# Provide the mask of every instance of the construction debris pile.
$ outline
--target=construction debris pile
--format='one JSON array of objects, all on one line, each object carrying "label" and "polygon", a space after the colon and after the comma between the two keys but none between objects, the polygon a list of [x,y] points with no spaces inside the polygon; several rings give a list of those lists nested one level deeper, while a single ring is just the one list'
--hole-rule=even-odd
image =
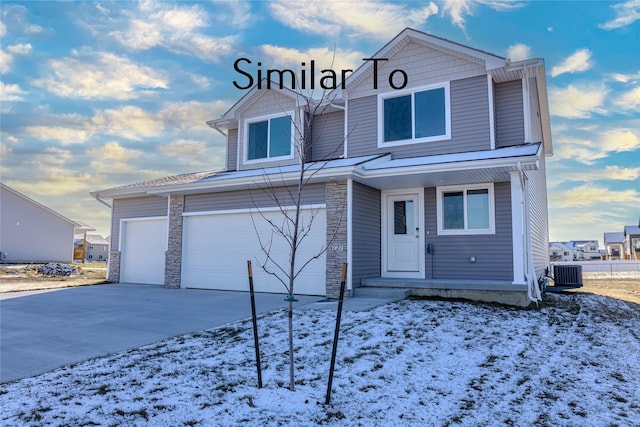
[{"label": "construction debris pile", "polygon": [[77,273],[77,268],[67,264],[59,263],[46,263],[48,264],[37,265],[37,272],[41,274],[61,276],[70,276],[73,274]]}]

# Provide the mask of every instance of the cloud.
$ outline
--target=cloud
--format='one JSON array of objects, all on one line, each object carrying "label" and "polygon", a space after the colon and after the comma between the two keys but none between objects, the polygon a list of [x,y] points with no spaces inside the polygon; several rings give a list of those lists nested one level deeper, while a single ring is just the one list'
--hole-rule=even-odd
[{"label": "cloud", "polygon": [[443,0],[443,15],[449,15],[453,24],[457,26],[466,32],[466,16],[472,16],[475,10],[478,5],[488,7],[494,10],[504,12],[516,9],[524,6],[524,3],[517,0],[506,0],[502,1],[486,0]]},{"label": "cloud", "polygon": [[429,17],[438,13],[438,6],[433,1],[417,7],[399,3],[386,3],[369,0],[365,0],[357,2],[331,2],[320,0],[311,0],[303,3],[299,1],[274,1],[269,3],[269,8],[273,17],[289,27],[309,33],[318,34],[335,38],[341,34],[346,35],[370,36],[376,39],[388,40],[406,27],[420,27],[425,24]]},{"label": "cloud", "polygon": [[36,139],[46,141],[54,140],[59,142],[64,145],[83,143],[87,141],[92,134],[85,129],[59,126],[30,126],[25,129],[30,136]]},{"label": "cloud", "polygon": [[136,106],[129,105],[118,108],[113,108],[96,111],[92,117],[88,117],[77,114],[69,115],[51,115],[41,118],[38,125],[25,127],[25,132],[34,138],[45,141],[54,140],[64,145],[79,143],[84,143],[97,136],[104,135],[136,141],[141,141],[147,138],[155,138],[167,133],[193,136],[198,135],[211,137],[212,132],[205,122],[219,116],[228,109],[230,103],[222,101],[207,103],[195,101],[180,103],[167,103],[162,105],[159,111],[148,111]]},{"label": "cloud", "polygon": [[567,182],[597,182],[605,180],[614,181],[634,181],[640,178],[640,167],[621,167],[617,165],[609,165],[602,168],[571,168],[557,161],[548,171],[549,187],[557,187],[560,183]]},{"label": "cloud", "polygon": [[22,96],[25,92],[16,84],[6,84],[0,80],[0,101],[6,102],[9,101],[19,101],[24,100]]},{"label": "cloud", "polygon": [[551,68],[551,76],[554,77],[566,73],[573,73],[585,71],[589,69],[593,66],[591,59],[591,53],[589,49],[584,48],[578,50],[568,57],[561,63],[558,65]]},{"label": "cloud", "polygon": [[12,45],[8,46],[7,49],[10,53],[17,54],[26,55],[32,52],[32,48],[31,44],[27,43],[19,43],[21,44]]},{"label": "cloud", "polygon": [[621,95],[614,100],[614,105],[622,110],[622,111],[627,112],[637,111],[640,106],[640,87],[636,87],[625,93]]},{"label": "cloud", "polygon": [[109,174],[127,172],[131,172],[138,169],[137,165],[134,165],[132,161],[141,157],[143,153],[143,151],[126,148],[122,146],[116,141],[111,141],[100,147],[91,148],[85,151],[85,154],[91,158],[90,165],[91,169],[97,174]]},{"label": "cloud", "polygon": [[626,129],[614,129],[604,132],[600,136],[600,143],[603,151],[608,152],[626,152],[640,149],[640,131],[637,129]]},{"label": "cloud", "polygon": [[[30,157],[27,161],[19,165],[17,174],[9,167],[3,165],[4,169],[9,169],[5,175],[15,176],[19,179],[10,179],[5,181],[11,186],[31,196],[59,196],[73,194],[86,194],[92,184],[91,174],[81,171],[74,171],[68,166],[68,162],[73,159],[75,154],[68,150],[55,147],[48,147],[40,152],[35,156]],[[29,179],[19,180],[21,173],[29,173]]]},{"label": "cloud", "polygon": [[179,140],[172,143],[160,146],[158,150],[162,153],[177,159],[185,160],[186,157],[190,161],[197,160],[202,160],[205,153],[206,146],[204,142],[189,140]]},{"label": "cloud", "polygon": [[613,73],[609,75],[610,78],[619,83],[624,83],[639,82],[640,80],[640,72],[633,74],[631,74]]},{"label": "cloud", "polygon": [[126,100],[135,98],[145,94],[154,93],[154,89],[168,89],[168,78],[153,68],[136,64],[128,59],[108,52],[97,52],[99,53],[85,55],[81,58],[71,57],[50,60],[43,68],[49,70],[49,77],[34,80],[33,84],[61,97],[85,99],[109,99]]},{"label": "cloud", "polygon": [[220,117],[229,107],[232,103],[218,100],[209,103],[194,101],[179,103],[166,103],[158,113],[159,118],[165,126],[170,127],[176,131],[191,131],[199,129],[208,132],[210,131],[205,122],[214,118]]},{"label": "cloud", "polygon": [[611,20],[599,25],[599,27],[606,30],[610,30],[630,25],[640,19],[640,0],[630,0],[623,3],[617,3],[610,6],[614,10],[616,15],[614,19]]},{"label": "cloud", "polygon": [[[598,133],[596,133],[591,130],[586,130],[587,135],[595,137],[595,140],[588,138],[581,138],[573,136],[558,135],[556,138],[553,161],[555,162],[564,159],[570,159],[586,165],[592,165],[598,160],[606,158],[612,153],[621,152],[631,152],[640,149],[640,131],[628,128],[614,128]],[[628,170],[620,169],[607,169],[611,174],[611,180],[616,173],[619,176],[629,176],[634,174],[635,169]]]},{"label": "cloud", "polygon": [[28,21],[28,10],[25,6],[13,4],[9,4],[7,5],[3,5],[2,10],[2,20],[3,24],[0,28],[0,36],[3,36],[10,32],[16,34],[35,34],[43,32],[43,28],[37,25],[30,24]]},{"label": "cloud", "polygon": [[139,8],[138,12],[128,11],[124,13],[128,20],[126,28],[122,30],[115,30],[107,33],[126,48],[133,50],[146,50],[157,47],[177,54],[195,56],[206,61],[217,62],[223,57],[233,53],[236,40],[236,36],[229,36],[216,38],[203,34],[200,30],[210,27],[208,15],[200,5],[196,4],[187,6],[158,2],[146,2],[139,3]]},{"label": "cloud", "polygon": [[30,53],[32,49],[31,45],[27,43],[28,44],[19,44],[7,46],[6,51],[0,48],[0,73],[5,74],[9,73],[13,64],[14,59],[13,55],[17,54],[20,55],[26,55]]},{"label": "cloud", "polygon": [[552,115],[568,118],[590,118],[594,113],[603,114],[607,111],[602,108],[603,104],[609,91],[605,86],[580,86],[570,85],[564,89],[553,87],[549,87],[550,110]]},{"label": "cloud", "polygon": [[157,136],[161,135],[164,129],[162,121],[150,113],[136,106],[126,106],[119,109],[107,109],[96,113],[91,120],[90,127],[92,132],[116,136],[132,140],[141,140],[145,138]]},{"label": "cloud", "polygon": [[532,54],[531,53],[531,47],[525,44],[520,43],[509,46],[507,50],[507,57],[514,61],[514,62],[531,58]]},{"label": "cloud", "polygon": [[640,201],[640,193],[633,189],[615,190],[608,188],[591,184],[583,184],[564,191],[552,192],[551,199],[555,208],[565,208],[569,207],[574,208],[600,206],[605,206],[608,204],[632,206],[636,206],[639,199]]}]

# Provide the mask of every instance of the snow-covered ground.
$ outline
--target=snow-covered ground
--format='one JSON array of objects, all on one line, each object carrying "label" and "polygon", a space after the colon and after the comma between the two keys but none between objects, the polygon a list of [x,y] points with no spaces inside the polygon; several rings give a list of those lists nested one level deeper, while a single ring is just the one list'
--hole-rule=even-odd
[{"label": "snow-covered ground", "polygon": [[324,405],[335,316],[331,310],[297,310],[295,314],[296,392],[288,391],[287,318],[284,310],[259,317],[264,389],[257,388],[252,331],[249,319],[204,332],[191,333],[124,353],[111,355],[0,386],[0,422],[4,425],[118,425],[122,426],[239,425],[437,425],[534,425],[573,426],[638,425],[640,421],[640,306],[588,293],[565,295],[548,295],[542,307],[524,310],[494,305],[451,301],[407,300],[362,312],[344,312],[331,403]]}]

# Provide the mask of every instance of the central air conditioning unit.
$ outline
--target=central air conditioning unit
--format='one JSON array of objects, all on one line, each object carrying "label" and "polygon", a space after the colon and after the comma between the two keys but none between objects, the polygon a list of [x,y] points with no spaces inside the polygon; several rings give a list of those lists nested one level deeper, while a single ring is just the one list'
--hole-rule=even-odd
[{"label": "central air conditioning unit", "polygon": [[572,287],[583,287],[582,269],[582,265],[554,265],[554,278],[555,286]]}]

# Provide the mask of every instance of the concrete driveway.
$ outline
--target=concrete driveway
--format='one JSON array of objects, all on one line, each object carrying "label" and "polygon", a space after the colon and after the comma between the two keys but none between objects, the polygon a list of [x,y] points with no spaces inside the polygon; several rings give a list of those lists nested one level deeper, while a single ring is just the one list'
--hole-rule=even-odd
[{"label": "concrete driveway", "polygon": [[[249,292],[239,292],[185,289],[166,289],[160,286],[123,284],[108,284],[60,289],[45,292],[11,293],[0,294],[0,383],[34,375],[91,358],[134,348],[180,334],[212,328],[233,321],[250,317],[251,312]],[[286,307],[283,295],[273,294],[256,294],[256,309],[260,313]],[[320,301],[324,297],[297,296],[299,306]]]}]

